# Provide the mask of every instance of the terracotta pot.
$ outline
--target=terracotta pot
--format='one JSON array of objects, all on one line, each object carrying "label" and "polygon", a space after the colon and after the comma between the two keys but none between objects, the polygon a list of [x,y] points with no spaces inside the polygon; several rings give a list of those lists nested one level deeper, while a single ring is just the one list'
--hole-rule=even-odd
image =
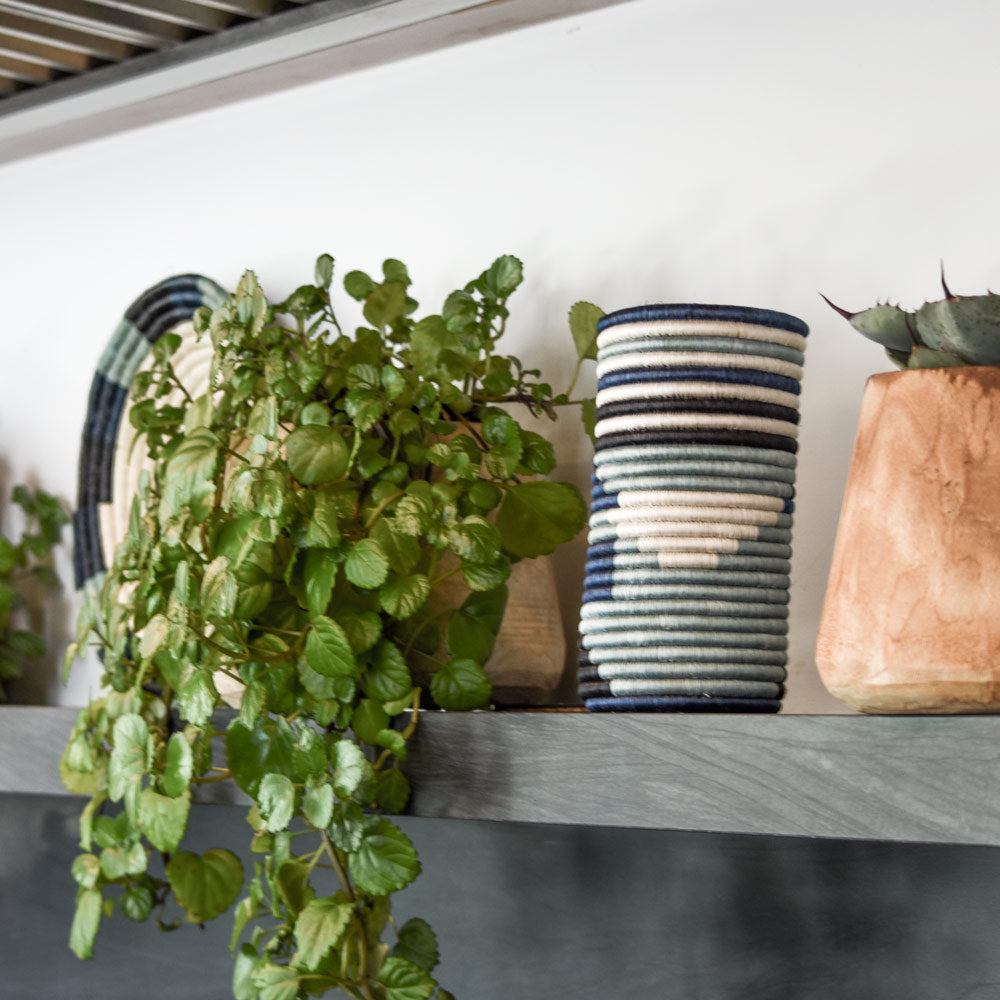
[{"label": "terracotta pot", "polygon": [[816,658],[821,677],[832,694],[856,710],[874,713],[979,713],[1000,710],[1000,367],[966,367],[900,372],[873,376],[866,388],[819,631]]}]

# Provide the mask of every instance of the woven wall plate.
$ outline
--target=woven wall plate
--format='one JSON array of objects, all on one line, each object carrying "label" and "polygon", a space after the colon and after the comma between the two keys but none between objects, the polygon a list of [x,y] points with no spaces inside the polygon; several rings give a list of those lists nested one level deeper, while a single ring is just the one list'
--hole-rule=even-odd
[{"label": "woven wall plate", "polygon": [[168,277],[145,291],[128,307],[103,352],[92,380],[80,451],[77,504],[74,519],[74,574],[77,588],[97,586],[113,556],[114,549],[127,532],[129,510],[144,463],[141,449],[131,449],[136,432],[125,415],[133,379],[143,366],[151,363],[152,345],[167,332],[181,333],[182,345],[171,361],[190,391],[200,394],[207,387],[211,345],[197,342],[190,324],[199,306],[217,307],[229,294],[212,280],[192,273]]}]

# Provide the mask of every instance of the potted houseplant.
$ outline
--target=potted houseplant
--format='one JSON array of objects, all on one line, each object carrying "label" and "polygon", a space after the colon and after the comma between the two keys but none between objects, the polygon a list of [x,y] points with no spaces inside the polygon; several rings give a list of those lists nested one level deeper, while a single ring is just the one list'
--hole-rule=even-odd
[{"label": "potted houseplant", "polygon": [[11,491],[11,499],[21,510],[24,523],[16,542],[0,534],[0,701],[6,701],[8,696],[5,685],[21,676],[26,666],[45,654],[45,643],[31,626],[29,610],[33,597],[40,587],[43,592],[57,589],[59,582],[49,563],[49,555],[60,538],[61,532],[68,519],[57,499],[40,489],[33,490],[19,484]]},{"label": "potted houseplant", "polygon": [[911,312],[885,303],[855,314],[838,309],[859,332],[884,346],[892,360],[905,370],[873,376],[867,383],[818,637],[816,660],[824,683],[841,700],[860,711],[940,713],[1000,711],[1000,631],[995,612],[1000,592],[1000,520],[996,499],[1000,491],[1000,295],[955,296],[944,284],[945,297]]},{"label": "potted houseplant", "polygon": [[[155,343],[152,367],[135,380],[130,418],[155,462],[133,504],[129,527],[94,602],[84,609],[66,665],[89,643],[102,651],[108,693],[81,711],[61,763],[67,786],[92,796],[81,817],[82,852],[73,866],[79,892],[70,945],[81,958],[90,956],[102,915],[117,907],[133,920],[171,921],[170,906],[196,924],[233,909],[234,995],[240,1000],[284,1000],[336,991],[365,1000],[450,996],[432,977],[438,947],[429,926],[419,918],[394,927],[389,897],[415,878],[420,868],[414,847],[388,816],[405,808],[410,785],[401,767],[424,700],[448,711],[488,706],[491,688],[484,669],[503,615],[511,563],[550,552],[581,529],[587,509],[575,486],[542,479],[555,466],[551,444],[511,416],[512,404],[551,416],[569,400],[496,346],[508,318],[507,300],[523,279],[520,261],[506,255],[446,300],[440,313],[418,318],[406,266],[387,259],[379,281],[358,270],[345,275],[344,288],[362,306],[365,323],[350,337],[340,328],[331,295],[333,260],[326,254],[316,262],[315,280],[271,306],[252,271],[223,305],[195,313],[195,329],[214,344],[209,391],[175,408],[163,402],[179,384],[170,360],[180,338],[168,332]],[[252,872],[224,845],[200,854],[182,848],[193,785],[231,780],[250,796]],[[227,725],[219,722],[220,687],[238,691],[238,712]],[[431,600],[446,581],[458,578],[466,595],[445,607]],[[578,321],[574,333],[582,357],[593,349]]]}]

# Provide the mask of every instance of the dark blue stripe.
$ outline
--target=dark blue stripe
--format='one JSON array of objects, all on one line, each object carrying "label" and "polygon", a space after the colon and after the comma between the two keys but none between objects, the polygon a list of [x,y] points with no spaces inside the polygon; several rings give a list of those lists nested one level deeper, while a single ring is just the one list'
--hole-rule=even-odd
[{"label": "dark blue stripe", "polygon": [[616,543],[612,542],[607,542],[592,544],[588,546],[587,553],[587,558],[599,558],[613,555],[617,552]]},{"label": "dark blue stripe", "polygon": [[625,431],[602,435],[596,439],[595,447],[597,451],[628,445],[633,446],[667,444],[702,444],[735,445],[746,447],[757,447],[768,450],[781,450],[793,454],[797,453],[798,444],[795,439],[784,435],[723,429],[684,429],[680,430],[659,430]]},{"label": "dark blue stripe", "polygon": [[616,494],[603,497],[594,498],[591,503],[591,511],[601,511],[617,507],[619,506]]},{"label": "dark blue stripe", "polygon": [[146,339],[152,343],[178,323],[190,319],[197,308],[203,304],[203,295],[198,286],[198,277],[193,275],[184,275],[168,279],[144,293],[127,311],[125,315],[143,334]]},{"label": "dark blue stripe", "polygon": [[74,544],[73,549],[74,577],[75,585],[78,589],[89,579],[106,569],[101,549],[98,514],[94,505],[77,508],[73,515]]},{"label": "dark blue stripe", "polygon": [[117,432],[118,424],[128,396],[128,389],[112,382],[98,371],[92,380],[83,432],[86,437],[96,440],[106,440],[113,441]]},{"label": "dark blue stripe", "polygon": [[800,416],[797,408],[754,400],[687,398],[651,398],[647,397],[608,404],[598,408],[596,418],[598,422],[612,417],[651,413],[653,414],[702,413],[761,417],[780,420],[795,424],[799,424]]},{"label": "dark blue stripe", "polygon": [[686,367],[656,368],[644,367],[616,370],[598,379],[598,390],[637,383],[694,380],[758,386],[782,390],[796,395],[800,394],[801,384],[799,380],[789,377],[751,369],[724,368],[701,366],[684,366]]},{"label": "dark blue stripe", "polygon": [[671,320],[709,320],[756,324],[792,332],[807,336],[810,328],[800,319],[785,313],[768,309],[727,305],[690,303],[692,304],[662,304],[631,307],[614,311],[599,319],[597,327],[599,332],[613,325],[642,321]]}]

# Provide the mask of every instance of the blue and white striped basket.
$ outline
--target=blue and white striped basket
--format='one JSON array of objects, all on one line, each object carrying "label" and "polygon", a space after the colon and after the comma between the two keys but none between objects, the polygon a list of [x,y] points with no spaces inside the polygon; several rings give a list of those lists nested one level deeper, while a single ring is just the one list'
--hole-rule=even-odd
[{"label": "blue and white striped basket", "polygon": [[801,320],[780,312],[746,307],[692,304],[645,306],[612,312],[599,322],[596,444],[584,596],[580,622],[579,692],[588,710],[601,711],[777,712],[780,708],[787,656],[787,612],[801,379],[808,328]]}]

